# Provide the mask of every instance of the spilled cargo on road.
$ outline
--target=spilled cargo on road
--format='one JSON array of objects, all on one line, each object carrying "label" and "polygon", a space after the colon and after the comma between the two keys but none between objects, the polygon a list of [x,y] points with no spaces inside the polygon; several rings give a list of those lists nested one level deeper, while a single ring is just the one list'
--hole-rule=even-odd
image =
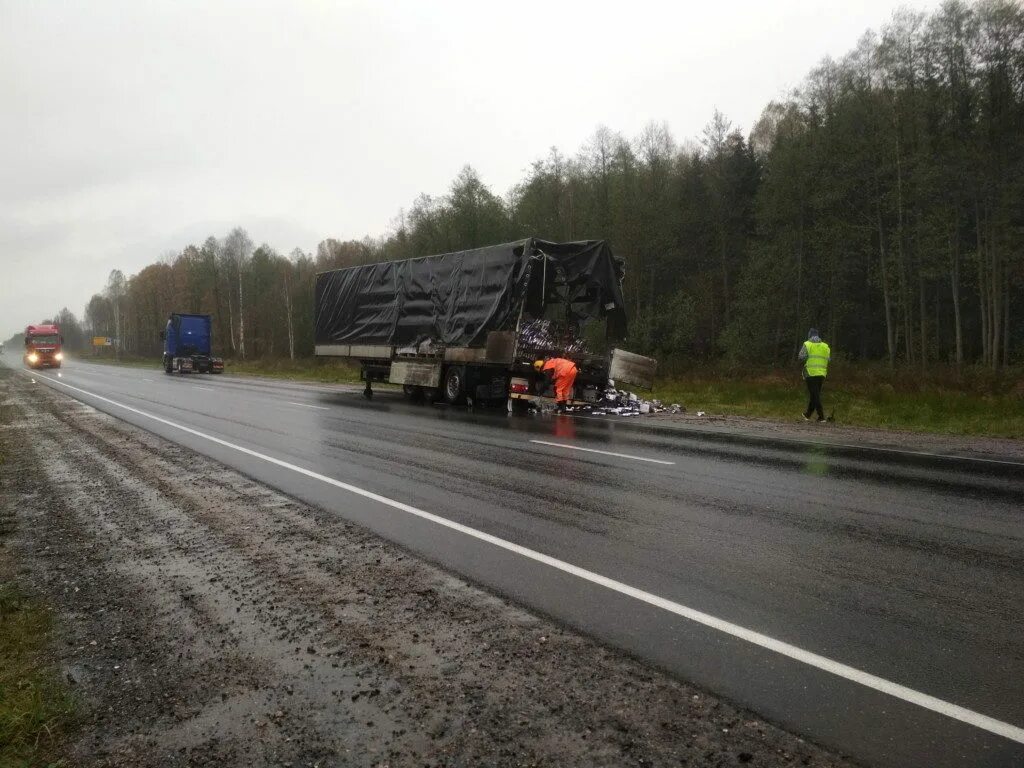
[{"label": "spilled cargo on road", "polygon": [[[408,396],[450,403],[505,401],[511,410],[544,400],[548,395],[532,365],[534,360],[553,355],[571,359],[579,368],[573,402],[598,402],[610,380],[651,388],[657,362],[614,346],[626,335],[627,324],[623,293],[624,263],[603,240],[558,243],[529,238],[519,241],[458,252],[332,270],[317,274],[315,296],[315,351],[318,356],[344,357],[358,362],[367,397],[372,397],[372,382],[400,384]],[[591,338],[600,338],[599,348],[591,351]]]}]

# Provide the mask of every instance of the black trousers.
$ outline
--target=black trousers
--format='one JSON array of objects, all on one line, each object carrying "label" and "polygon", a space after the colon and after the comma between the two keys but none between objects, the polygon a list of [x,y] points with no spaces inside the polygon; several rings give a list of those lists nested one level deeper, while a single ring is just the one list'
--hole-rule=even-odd
[{"label": "black trousers", "polygon": [[818,421],[825,420],[821,398],[821,392],[823,384],[825,380],[825,376],[814,376],[805,378],[809,395],[809,402],[804,414],[808,419],[814,411],[817,413]]}]

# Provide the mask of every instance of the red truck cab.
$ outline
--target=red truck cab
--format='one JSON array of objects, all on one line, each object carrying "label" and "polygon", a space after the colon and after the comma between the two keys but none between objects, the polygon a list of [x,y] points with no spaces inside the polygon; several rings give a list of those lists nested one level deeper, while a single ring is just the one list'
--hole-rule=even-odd
[{"label": "red truck cab", "polygon": [[62,346],[63,340],[61,336],[59,326],[55,324],[28,325],[25,334],[25,349],[24,358],[26,365],[32,368],[55,367],[60,369],[63,358]]}]

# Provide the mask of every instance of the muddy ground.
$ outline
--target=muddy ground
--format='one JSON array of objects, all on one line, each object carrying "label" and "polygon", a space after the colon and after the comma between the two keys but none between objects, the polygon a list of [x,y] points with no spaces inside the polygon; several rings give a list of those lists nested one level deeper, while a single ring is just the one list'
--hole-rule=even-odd
[{"label": "muddy ground", "polygon": [[765,722],[758,717],[476,588],[324,510],[308,507],[217,464],[0,368],[0,444],[7,458],[0,466],[0,577],[17,579],[53,605],[59,627],[52,654],[80,703],[80,723],[66,752],[71,766],[846,766],[852,764]]}]

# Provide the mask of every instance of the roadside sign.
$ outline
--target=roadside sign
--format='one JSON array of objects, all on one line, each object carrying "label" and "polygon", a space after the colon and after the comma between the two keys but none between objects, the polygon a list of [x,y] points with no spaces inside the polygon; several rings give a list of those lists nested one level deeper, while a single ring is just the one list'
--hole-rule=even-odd
[{"label": "roadside sign", "polygon": [[92,342],[93,346],[99,347],[106,346],[113,346],[114,340],[110,337],[104,337],[94,336]]}]

